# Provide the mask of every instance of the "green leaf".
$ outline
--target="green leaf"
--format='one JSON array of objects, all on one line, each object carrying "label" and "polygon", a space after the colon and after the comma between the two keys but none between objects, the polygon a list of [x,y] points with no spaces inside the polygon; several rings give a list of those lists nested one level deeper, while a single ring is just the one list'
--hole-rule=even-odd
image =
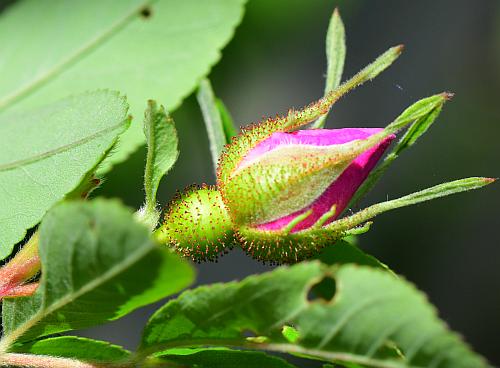
[{"label": "green leaf", "polygon": [[265,354],[261,352],[250,351],[232,350],[225,348],[201,348],[199,349],[171,349],[159,355],[166,361],[172,363],[176,363],[182,366],[186,366],[200,368],[254,368],[258,367],[273,368],[293,368],[294,366],[290,364],[283,359]]},{"label": "green leaf", "polygon": [[73,336],[61,336],[59,337],[49,338],[35,341],[23,344],[17,344],[12,347],[11,352],[54,356],[67,358],[71,358],[83,361],[92,362],[100,362],[107,363],[124,361],[130,357],[130,352],[119,346],[108,343],[108,342]]},{"label": "green leaf", "polygon": [[[315,258],[327,265],[335,265],[354,264],[367,266],[381,269],[394,274],[387,265],[381,262],[374,257],[361,251],[357,246],[353,245],[344,239],[345,240],[340,240],[329,246],[324,247],[321,251]],[[335,284],[333,280],[329,279],[323,279],[320,283],[316,284],[312,290],[313,294],[319,297],[329,300],[332,298],[335,292]]]},{"label": "green leaf", "polygon": [[167,114],[163,106],[158,107],[155,101],[150,100],[145,113],[144,128],[144,133],[146,137],[147,147],[147,158],[146,162],[144,183],[145,191],[145,207],[141,209],[140,214],[151,228],[155,227],[161,213],[157,209],[156,194],[161,179],[172,167],[176,161],[178,156],[178,139],[174,121]]},{"label": "green leaf", "polygon": [[201,109],[208,135],[212,160],[215,171],[218,165],[219,157],[226,143],[227,143],[224,126],[220,112],[218,108],[214,92],[208,79],[204,79],[200,83],[197,95],[197,99]]},{"label": "green leaf", "polygon": [[48,209],[67,194],[79,187],[84,180],[88,178],[113,146],[119,134],[123,132],[129,124],[126,117],[128,107],[124,97],[120,97],[116,92],[97,91],[71,97],[50,105],[23,113],[9,113],[0,116],[0,146],[3,147],[0,159],[0,245],[0,260],[10,255],[13,245],[25,237],[26,230],[37,224]]},{"label": "green leaf", "polygon": [[[113,88],[126,94],[131,106],[131,114],[135,117],[142,116],[144,100],[152,99],[163,102],[171,111],[179,105],[182,99],[195,89],[199,81],[220,58],[220,50],[229,40],[242,17],[244,0],[214,0],[208,1],[188,0],[160,0],[156,1],[132,0],[102,2],[98,0],[68,3],[64,0],[57,0],[46,3],[35,1],[20,1],[8,8],[0,18],[0,47],[4,61],[0,66],[0,109],[22,109],[47,103],[72,93],[99,88]],[[113,163],[122,161],[144,141],[140,122],[135,120],[131,127],[121,139],[116,152],[101,170],[108,170]],[[146,6],[150,15],[146,17],[140,13]],[[31,27],[36,24],[36,33]],[[18,45],[31,45],[24,48]]]},{"label": "green leaf", "polygon": [[[327,33],[326,44],[327,70],[324,94],[325,95],[339,86],[343,72],[346,54],[345,28],[337,8],[336,8],[330,20]],[[327,114],[325,114],[318,119],[313,125],[314,128],[321,128],[325,125]]]},{"label": "green leaf", "polygon": [[148,230],[141,224],[135,221],[131,212],[116,201],[104,200],[96,200],[89,202],[63,202],[48,213],[41,224],[39,249],[43,271],[39,287],[33,296],[3,300],[3,318],[4,336],[0,343],[0,352],[4,351],[16,341],[25,341],[54,333],[96,325],[119,318],[139,307],[149,304],[174,293],[187,286],[193,279],[193,271],[189,264],[169,251],[160,249],[150,238]]},{"label": "green leaf", "polygon": [[[183,293],[176,299],[169,302],[152,316],[146,327],[142,340],[140,353],[145,355],[178,347],[197,346],[235,346],[305,355],[331,362],[346,362],[375,367],[398,368],[412,368],[433,366],[458,368],[487,367],[487,363],[472,351],[437,318],[435,310],[421,293],[407,282],[379,269],[355,265],[327,266],[317,262],[306,262],[290,267],[283,267],[262,275],[249,277],[242,281],[201,287]],[[324,278],[332,278],[336,284],[335,295],[331,300],[309,299],[308,294],[312,287]],[[281,334],[284,325],[292,326],[298,331],[299,337],[293,344]],[[249,342],[245,336],[249,331],[257,336],[268,336],[262,343]],[[394,344],[403,352],[404,358],[388,352],[394,350]]]}]

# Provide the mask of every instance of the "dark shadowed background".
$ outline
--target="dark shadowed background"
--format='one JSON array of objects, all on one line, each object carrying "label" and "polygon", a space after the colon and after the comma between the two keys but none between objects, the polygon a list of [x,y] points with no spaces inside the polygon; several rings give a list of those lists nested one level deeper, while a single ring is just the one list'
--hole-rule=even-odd
[{"label": "dark shadowed background", "polygon": [[[327,127],[381,127],[386,125],[408,105],[420,98],[443,91],[453,91],[456,97],[446,105],[438,121],[414,148],[404,153],[365,201],[364,205],[396,197],[446,181],[469,176],[500,176],[500,10],[500,0],[428,0],[412,1],[390,0],[371,1],[283,0],[249,0],[244,20],[211,75],[215,91],[225,102],[239,126],[258,120],[263,116],[285,113],[290,107],[300,107],[320,97],[323,92],[325,67],[324,40],[329,18],[335,6],[339,6],[347,30],[347,54],[345,78],[352,75],[389,47],[401,43],[406,45],[405,53],[392,67],[373,82],[359,88],[335,105],[328,121]],[[499,217],[500,185],[496,184],[479,191],[458,195],[386,214],[377,218],[371,231],[360,238],[360,246],[417,285],[439,309],[440,316],[455,330],[462,334],[475,350],[484,355],[495,365],[500,365],[500,221]],[[180,137],[180,158],[171,174],[163,180],[159,191],[161,203],[167,203],[176,190],[193,183],[215,183],[204,125],[195,100],[191,95],[174,114]],[[142,175],[146,152],[143,148],[114,170],[96,195],[122,198],[126,204],[138,208],[142,202]],[[218,262],[198,265],[198,284],[232,280],[271,269],[234,250]],[[86,336],[106,339],[132,348],[137,344],[141,328],[156,306],[136,312],[120,321],[82,332]]]}]

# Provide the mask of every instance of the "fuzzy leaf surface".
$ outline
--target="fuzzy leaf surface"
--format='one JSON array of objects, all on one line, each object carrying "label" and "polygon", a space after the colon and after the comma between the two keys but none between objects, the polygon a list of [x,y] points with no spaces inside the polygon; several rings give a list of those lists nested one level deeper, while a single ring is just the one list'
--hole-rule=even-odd
[{"label": "fuzzy leaf surface", "polygon": [[[222,345],[294,353],[333,362],[345,362],[374,367],[401,368],[415,367],[488,367],[487,363],[472,351],[437,318],[435,310],[423,295],[410,284],[383,270],[354,265],[328,266],[315,262],[305,262],[291,267],[283,267],[262,275],[249,277],[242,281],[201,287],[184,293],[176,299],[171,301],[153,315],[144,332],[141,349],[143,354],[184,346],[209,345]],[[334,278],[336,287],[335,294],[332,300],[317,299],[309,300],[308,294],[312,287],[325,278]],[[298,338],[293,344],[282,335],[283,325],[291,326],[298,331]],[[250,341],[245,337],[249,330],[256,336],[265,336],[261,343]],[[404,356],[393,354],[393,345],[397,346]]]},{"label": "fuzzy leaf surface", "polygon": [[144,214],[153,228],[156,224],[159,217],[159,213],[156,208],[157,207],[156,198],[157,190],[161,179],[172,167],[176,161],[178,156],[178,138],[173,119],[167,114],[163,106],[158,107],[155,101],[150,100],[145,113],[144,128],[144,133],[146,137],[147,147],[147,157],[145,171],[144,183],[146,199]]},{"label": "fuzzy leaf surface", "polygon": [[120,97],[116,92],[104,91],[96,91],[70,97],[53,104],[22,113],[10,113],[0,115],[0,144],[2,150],[0,160],[0,260],[11,254],[13,245],[24,237],[27,229],[37,224],[48,209],[77,187],[81,182],[103,159],[114,144],[119,134],[123,132],[129,124],[126,117],[128,106],[124,97]]},{"label": "fuzzy leaf surface", "polygon": [[193,279],[193,272],[190,265],[170,252],[159,248],[151,239],[147,228],[135,221],[131,212],[116,201],[104,200],[96,200],[89,202],[63,202],[48,213],[41,224],[39,249],[42,265],[42,275],[40,285],[34,296],[3,300],[3,318],[4,336],[0,343],[0,352],[16,341],[25,341],[59,332],[92,326],[122,317],[135,309],[161,299],[186,287]]},{"label": "fuzzy leaf surface", "polygon": [[[188,0],[169,0],[147,1],[143,0],[67,2],[63,0],[44,2],[26,0],[17,2],[9,7],[0,17],[0,48],[2,55],[0,62],[0,109],[23,109],[48,103],[69,94],[99,88],[110,88],[118,90],[127,95],[131,106],[130,112],[135,118],[131,127],[122,138],[116,152],[101,170],[108,170],[113,163],[121,162],[144,141],[140,119],[145,101],[151,98],[163,102],[170,111],[176,108],[184,97],[194,90],[199,81],[220,58],[220,51],[232,36],[234,29],[242,17],[244,0],[214,0],[208,1]],[[36,33],[32,30],[36,23]]]}]

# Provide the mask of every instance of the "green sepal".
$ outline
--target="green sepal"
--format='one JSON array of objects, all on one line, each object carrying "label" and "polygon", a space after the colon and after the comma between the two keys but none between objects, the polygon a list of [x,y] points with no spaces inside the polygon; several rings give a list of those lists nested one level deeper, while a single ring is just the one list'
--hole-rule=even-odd
[{"label": "green sepal", "polygon": [[292,233],[287,233],[284,231],[265,231],[246,226],[239,227],[236,235],[244,251],[256,259],[274,264],[290,264],[311,258],[319,253],[324,247],[329,246],[335,247],[337,241],[345,236],[345,231],[327,231],[323,228],[315,229],[311,228],[303,231]]},{"label": "green sepal", "polygon": [[368,177],[352,198],[347,208],[351,207],[361,200],[375,185],[389,167],[399,156],[402,152],[413,145],[432,125],[439,115],[445,102],[450,99],[453,95],[445,92],[419,101],[415,104],[418,108],[410,111],[406,110],[400,116],[413,115],[412,111],[419,111],[419,116],[408,129],[404,136],[400,139],[392,150],[378,166],[370,173]]},{"label": "green sepal", "polygon": [[367,231],[371,223],[365,222],[384,212],[398,208],[416,204],[449,195],[474,189],[478,189],[495,181],[495,179],[478,177],[472,177],[442,184],[396,199],[376,204],[347,217],[342,218],[322,227],[314,227],[294,233],[288,233],[284,231],[266,231],[247,226],[242,226],[238,229],[237,236],[244,250],[253,257],[260,260],[275,263],[293,263],[316,256],[325,246],[335,246],[335,242],[349,235],[362,233]]},{"label": "green sepal", "polygon": [[323,98],[297,111],[292,109],[285,115],[267,119],[258,124],[253,124],[242,129],[240,133],[228,147],[223,152],[217,170],[217,185],[221,187],[246,154],[259,143],[275,132],[285,132],[297,129],[314,121],[329,112],[330,108],[343,96],[351,90],[375,77],[393,63],[399,57],[404,47],[400,45],[391,48],[381,55],[373,62],[363,69],[350,79],[339,86],[330,92]]}]

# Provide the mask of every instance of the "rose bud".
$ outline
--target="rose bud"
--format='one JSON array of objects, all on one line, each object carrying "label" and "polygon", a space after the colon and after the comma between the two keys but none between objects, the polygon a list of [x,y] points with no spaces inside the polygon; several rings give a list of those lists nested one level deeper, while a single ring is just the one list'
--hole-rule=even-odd
[{"label": "rose bud", "polygon": [[[296,233],[302,235],[317,224],[326,225],[335,220],[343,211],[356,191],[373,169],[395,136],[392,131],[379,128],[354,128],[286,131],[308,123],[322,114],[327,100],[323,99],[299,112],[292,111],[284,118],[270,119],[262,124],[247,129],[228,146],[220,161],[217,184],[229,213],[237,229],[237,234],[245,249],[258,259],[289,262],[295,261],[309,256],[332,237],[324,235],[322,240],[306,244],[299,240],[291,241],[286,237]],[[281,244],[288,239],[284,249]]]},{"label": "rose bud", "polygon": [[364,143],[374,134],[384,132],[379,128],[348,128],[338,129],[301,130],[292,132],[277,132],[261,142],[246,154],[225,183],[219,183],[224,198],[236,223],[252,224],[258,229],[274,231],[284,229],[295,219],[311,209],[310,215],[295,225],[290,232],[296,232],[310,227],[335,206],[335,213],[324,224],[331,222],[343,211],[358,188],[366,178],[396,135],[390,134],[368,149]]},{"label": "rose bud", "polygon": [[[380,176],[401,151],[413,144],[418,137],[426,131],[439,114],[442,105],[452,96],[446,92],[417,101],[385,128],[358,128],[303,130],[305,126],[326,115],[336,101],[353,88],[373,78],[400,54],[401,46],[389,50],[360,72],[318,101],[298,111],[292,110],[286,115],[246,127],[225,148],[217,165],[217,188],[190,189],[172,202],[165,217],[165,223],[160,228],[161,240],[175,247],[179,252],[196,260],[212,260],[238,242],[254,258],[275,263],[291,263],[312,257],[326,246],[334,246],[336,241],[352,234],[358,234],[367,230],[373,217],[389,210],[480,187],[492,183],[493,179],[476,177],[464,179],[438,185],[394,200],[378,203],[346,217],[340,217],[353,198],[359,199]],[[381,166],[373,170],[398,132],[409,124],[413,124]]]},{"label": "rose bud", "polygon": [[[217,185],[235,229],[235,236],[247,252],[257,259],[279,263],[291,263],[314,256],[323,248],[350,234],[366,231],[369,225],[366,221],[383,212],[396,208],[487,185],[493,180],[485,178],[470,178],[443,184],[395,200],[379,203],[350,216],[338,219],[358,189],[367,178],[399,130],[413,122],[429,124],[429,119],[435,119],[445,101],[451,96],[443,93],[420,100],[408,108],[386,128],[363,128],[296,130],[325,113],[334,99],[328,96],[298,112],[292,111],[285,117],[272,119],[246,129],[228,145],[219,162]],[[403,145],[416,138],[405,136],[399,144]],[[409,134],[413,134],[420,129],[410,129]],[[356,227],[365,223],[364,227]]]}]

